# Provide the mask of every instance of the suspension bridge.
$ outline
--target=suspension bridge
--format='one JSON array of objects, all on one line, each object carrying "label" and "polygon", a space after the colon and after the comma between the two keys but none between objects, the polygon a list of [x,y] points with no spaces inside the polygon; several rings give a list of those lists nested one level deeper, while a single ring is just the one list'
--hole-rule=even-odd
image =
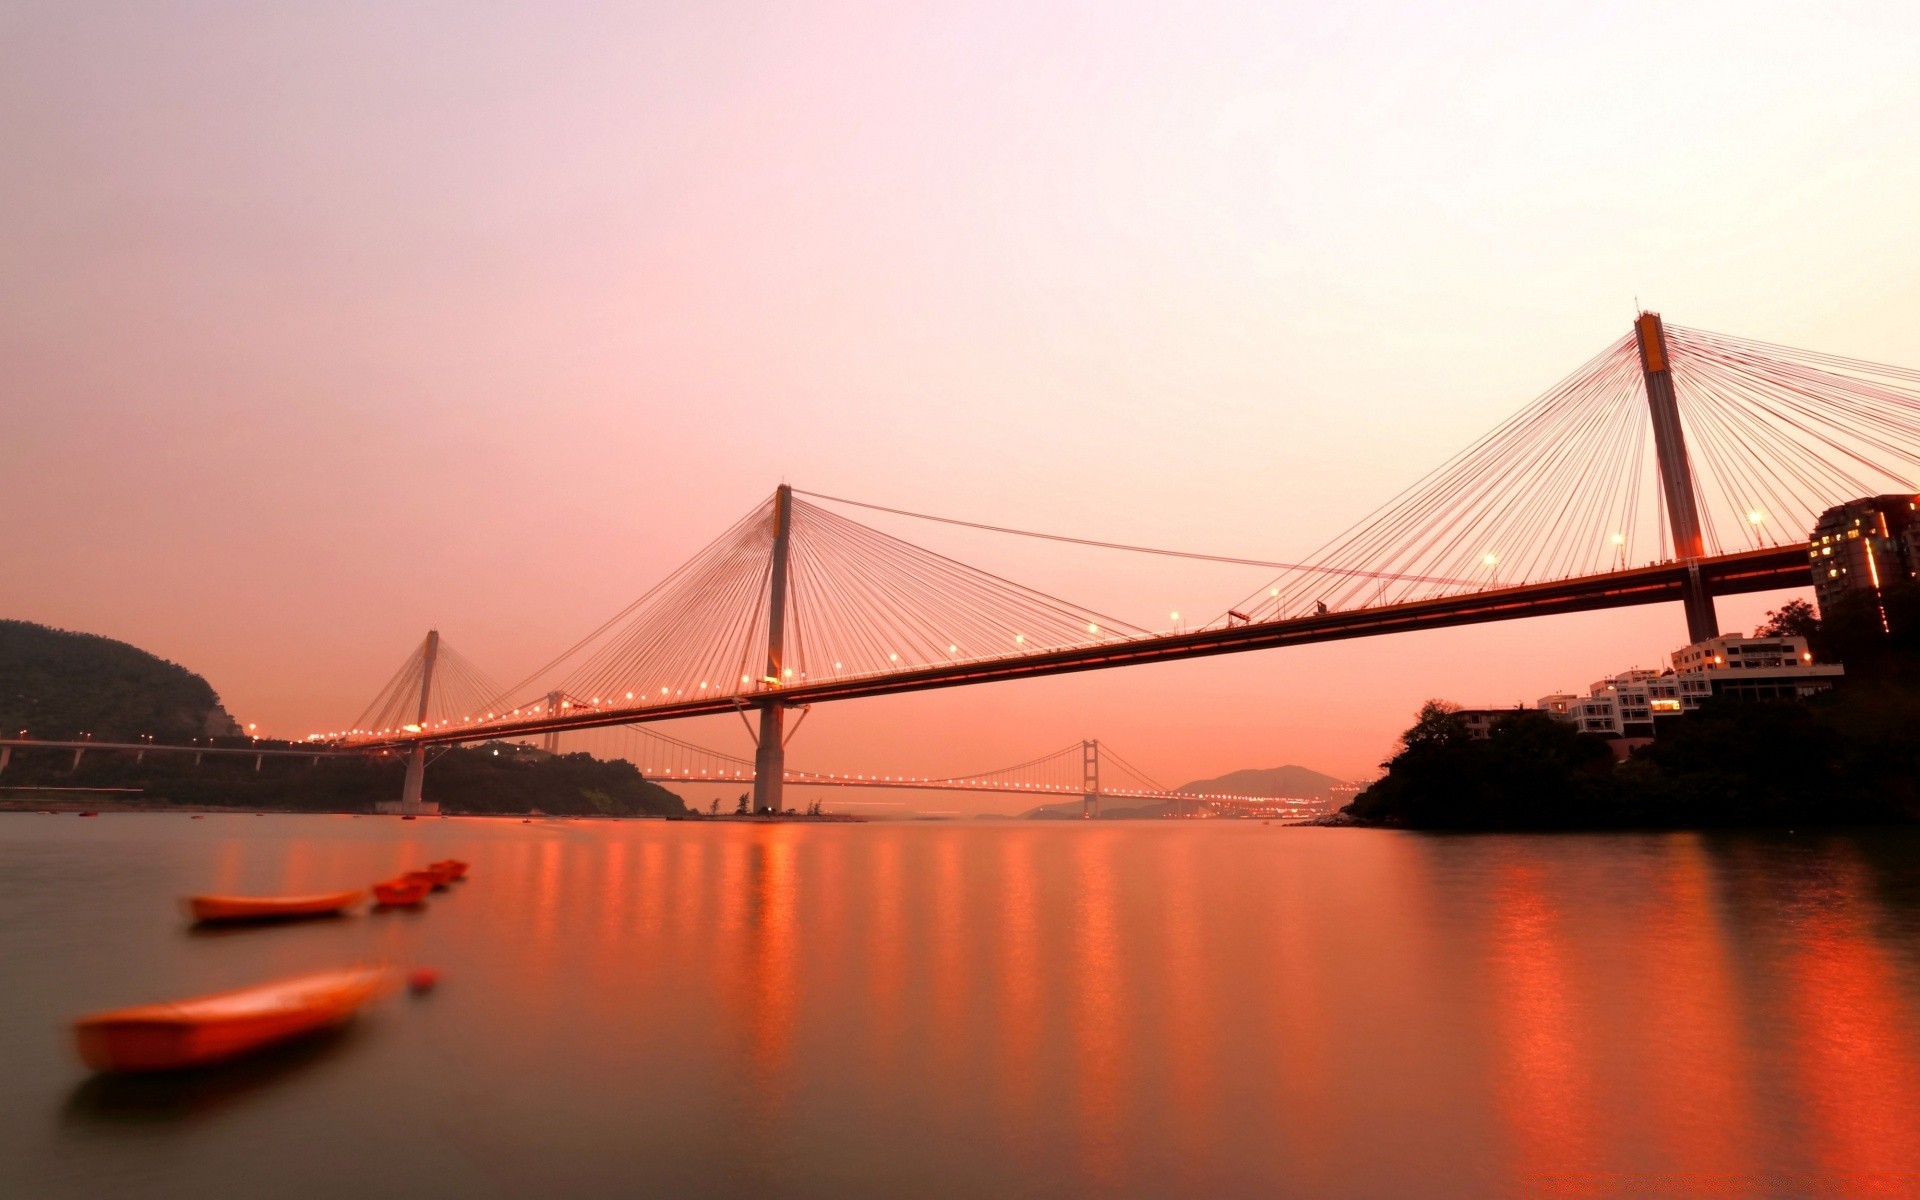
[{"label": "suspension bridge", "polygon": [[[1098,817],[1102,801],[1161,802],[1184,814],[1203,811],[1305,816],[1326,809],[1324,802],[1312,798],[1265,796],[1231,792],[1199,792],[1167,787],[1096,739],[1087,739],[1021,762],[967,775],[936,776],[899,773],[809,771],[786,768],[783,785],[987,793],[1060,801],[1079,800],[1083,817]],[[590,731],[586,736],[599,735],[591,750],[596,757],[627,760],[652,782],[751,786],[755,778],[755,761],[636,725]]]},{"label": "suspension bridge", "polygon": [[[525,680],[501,689],[431,632],[355,722],[311,741],[410,754],[405,804],[417,804],[426,746],[490,739],[556,738],[559,733],[734,712],[750,720],[754,811],[782,812],[789,714],[819,703],[1545,615],[1666,602],[1681,604],[1691,641],[1719,634],[1715,597],[1809,585],[1808,531],[1825,508],[1863,495],[1913,491],[1920,471],[1920,372],[1673,326],[1642,312],[1626,335],[1353,527],[1296,562],[1238,559],[992,526],[782,487],[681,567]],[[1150,629],[959,562],[845,516],[849,508],[1108,549],[1272,569],[1271,582],[1206,622],[1173,631]]]}]

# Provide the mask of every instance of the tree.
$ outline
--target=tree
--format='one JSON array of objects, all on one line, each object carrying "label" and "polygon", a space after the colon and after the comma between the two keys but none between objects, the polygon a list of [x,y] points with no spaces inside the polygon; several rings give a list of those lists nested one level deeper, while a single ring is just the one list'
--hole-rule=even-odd
[{"label": "tree", "polygon": [[1767,618],[1755,632],[1755,637],[1784,637],[1793,636],[1807,638],[1810,642],[1818,638],[1821,632],[1821,624],[1819,616],[1813,605],[1805,599],[1795,599],[1767,614]]},{"label": "tree", "polygon": [[[1417,713],[1415,724],[1402,734],[1399,743],[1402,753],[1454,746],[1469,740],[1471,735],[1464,719],[1459,714],[1459,706],[1446,701],[1435,699],[1426,702]],[[1391,761],[1382,765],[1391,768]]]}]

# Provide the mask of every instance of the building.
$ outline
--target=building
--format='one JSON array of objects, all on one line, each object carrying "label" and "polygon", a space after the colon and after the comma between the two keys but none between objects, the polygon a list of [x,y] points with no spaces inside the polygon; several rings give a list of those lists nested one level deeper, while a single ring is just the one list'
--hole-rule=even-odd
[{"label": "building", "polygon": [[1815,663],[1804,638],[1723,635],[1675,650],[1668,670],[1633,669],[1591,684],[1586,694],[1558,693],[1540,698],[1535,707],[1587,733],[1633,741],[1655,738],[1660,721],[1698,708],[1704,700],[1715,697],[1746,699],[1800,699],[1829,689],[1845,672],[1840,664]]},{"label": "building", "polygon": [[1920,579],[1920,498],[1901,494],[1862,498],[1827,510],[1816,524],[1808,542],[1815,596],[1822,613],[1834,602],[1851,593],[1879,594],[1890,584]]},{"label": "building", "polygon": [[1803,637],[1744,637],[1723,635],[1684,648],[1673,655],[1674,672],[1684,681],[1705,682],[1704,695],[1752,699],[1800,699],[1828,690],[1845,673],[1842,664],[1816,663]]}]

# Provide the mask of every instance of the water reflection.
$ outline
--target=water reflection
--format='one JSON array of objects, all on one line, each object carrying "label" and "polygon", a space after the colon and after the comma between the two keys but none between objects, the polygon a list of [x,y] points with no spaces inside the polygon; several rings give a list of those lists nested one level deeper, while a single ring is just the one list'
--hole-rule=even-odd
[{"label": "water reflection", "polygon": [[[28,1162],[26,1195],[185,1194],[168,1163],[192,1160],[204,1194],[245,1193],[252,1172],[271,1167],[294,1198],[382,1190],[376,1158],[423,1196],[453,1178],[580,1194],[1416,1196],[1524,1196],[1536,1178],[1920,1177],[1919,839],[1711,837],[1459,838],[1180,823],[808,827],[645,823],[329,822],[262,817],[239,836],[154,818],[146,853],[131,863],[50,825],[0,824],[0,960],[10,965],[0,1024],[0,1104],[30,1118],[0,1126],[0,1161]],[[446,983],[430,999],[385,1005],[374,1026],[190,1079],[89,1082],[49,1032],[78,1012],[373,959],[440,966]],[[236,936],[185,936],[171,899],[189,889],[347,886],[445,855],[472,862],[472,880],[413,912],[352,917]],[[116,1132],[137,1127],[176,1141],[177,1155],[152,1155]]]}]

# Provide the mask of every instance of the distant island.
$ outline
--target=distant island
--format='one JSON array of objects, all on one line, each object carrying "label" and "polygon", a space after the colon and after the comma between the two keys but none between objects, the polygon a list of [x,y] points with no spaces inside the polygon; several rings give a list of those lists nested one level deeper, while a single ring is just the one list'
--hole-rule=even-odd
[{"label": "distant island", "polygon": [[[122,641],[14,620],[0,620],[0,732],[39,739],[198,744],[213,747],[299,748],[291,743],[247,738],[207,679]],[[398,757],[265,758],[257,771],[251,756],[207,756],[197,764],[189,754],[86,753],[76,766],[71,751],[21,750],[0,774],[0,808],[43,807],[53,797],[98,797],[97,806],[230,808],[257,811],[370,812],[376,803],[399,798],[404,767]],[[428,797],[449,813],[605,816],[677,815],[688,811],[678,795],[646,779],[625,760],[603,761],[583,753],[557,755],[511,742],[438,751],[428,775]]]},{"label": "distant island", "polygon": [[1822,617],[1801,600],[1772,613],[1759,636],[1804,636],[1819,660],[1846,663],[1846,682],[1830,692],[1798,700],[1710,699],[1695,711],[1667,719],[1658,737],[1618,763],[1607,742],[1540,711],[1520,710],[1496,719],[1483,736],[1475,736],[1454,706],[1434,700],[1423,706],[1380,777],[1329,823],[1439,830],[1533,830],[1642,828],[1791,827],[1908,823],[1920,820],[1920,618],[1920,588],[1888,588],[1884,612],[1841,608]]}]

